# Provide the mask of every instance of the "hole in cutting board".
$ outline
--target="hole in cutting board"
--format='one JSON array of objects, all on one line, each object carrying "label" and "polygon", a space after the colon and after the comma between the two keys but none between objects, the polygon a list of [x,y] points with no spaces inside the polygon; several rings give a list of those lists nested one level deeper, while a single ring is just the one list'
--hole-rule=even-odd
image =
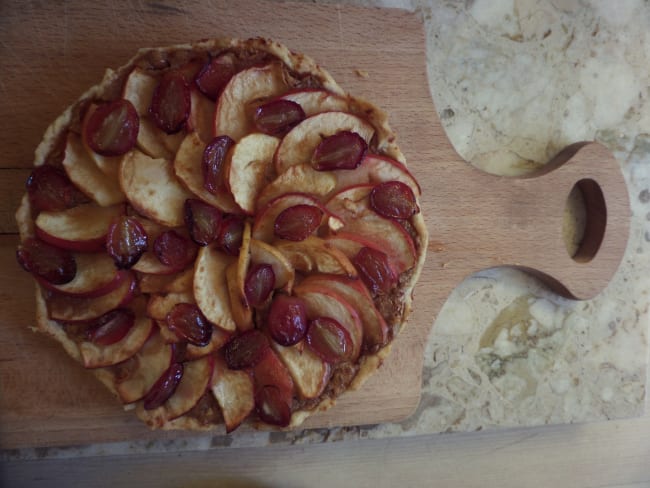
[{"label": "hole in cutting board", "polygon": [[601,189],[597,182],[592,179],[583,179],[576,183],[569,194],[565,205],[563,227],[563,237],[568,254],[578,263],[587,263],[595,257],[602,243],[606,226],[607,214],[605,200]]}]

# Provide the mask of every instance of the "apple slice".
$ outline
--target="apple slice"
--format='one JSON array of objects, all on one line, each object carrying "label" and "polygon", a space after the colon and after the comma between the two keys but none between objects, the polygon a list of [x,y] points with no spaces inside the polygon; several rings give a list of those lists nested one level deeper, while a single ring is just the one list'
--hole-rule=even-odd
[{"label": "apple slice", "polygon": [[223,191],[216,194],[211,193],[205,189],[202,168],[202,163],[203,155],[206,145],[201,139],[197,133],[190,133],[185,138],[180,146],[173,163],[175,174],[187,188],[191,192],[200,199],[213,206],[227,213],[240,213],[241,211],[229,191]]},{"label": "apple slice", "polygon": [[246,213],[250,214],[254,212],[257,198],[259,193],[270,181],[273,170],[273,156],[280,141],[276,138],[265,134],[253,133],[242,138],[233,148],[227,166],[227,178],[228,184],[235,201]]},{"label": "apple slice", "polygon": [[188,121],[189,129],[195,132],[204,143],[208,143],[212,138],[212,133],[214,121],[216,106],[214,102],[203,95],[198,89],[194,88],[191,91],[191,113]]},{"label": "apple slice", "polygon": [[100,205],[105,207],[124,202],[126,198],[115,175],[108,176],[97,166],[84,145],[80,136],[72,132],[68,132],[66,143],[64,160],[62,164],[71,181],[84,193],[90,197]]},{"label": "apple slice", "polygon": [[250,251],[251,237],[251,227],[249,222],[245,222],[244,229],[242,235],[242,243],[237,261],[229,265],[226,269],[226,278],[231,307],[231,311],[233,319],[237,325],[237,329],[241,331],[249,330],[253,328],[253,313],[245,294],[244,286],[251,259]]},{"label": "apple slice", "polygon": [[324,238],[324,239],[335,247],[343,252],[349,259],[353,259],[360,250],[364,247],[368,247],[375,250],[381,250],[381,247],[376,242],[358,234],[354,234],[342,231]]},{"label": "apple slice", "polygon": [[336,275],[314,274],[306,278],[302,283],[306,285],[316,284],[330,289],[340,294],[358,313],[363,327],[363,334],[365,346],[371,350],[373,350],[386,344],[388,340],[389,329],[384,319],[375,306],[372,297],[363,283],[359,280],[355,280]]},{"label": "apple slice", "polygon": [[309,117],[318,113],[335,111],[340,112],[345,112],[348,108],[348,104],[345,98],[341,96],[322,89],[301,89],[291,91],[277,98],[298,103],[302,108],[306,116]]},{"label": "apple slice", "polygon": [[79,349],[83,363],[85,368],[96,368],[114,365],[126,360],[136,354],[143,346],[150,335],[154,327],[153,321],[146,317],[136,317],[134,324],[126,335],[121,340],[116,343],[104,346],[98,345],[91,342],[85,341],[79,345]]},{"label": "apple slice", "polygon": [[137,144],[139,148],[153,158],[161,158],[170,159],[176,151],[184,136],[183,130],[176,134],[167,134],[156,127],[149,117],[149,107],[153,97],[153,93],[158,83],[158,79],[150,75],[140,68],[136,66],[126,79],[123,90],[123,98],[130,101],[135,108],[140,118],[140,122],[137,140]]},{"label": "apple slice", "polygon": [[168,369],[172,362],[174,354],[174,350],[172,345],[166,343],[162,335],[154,330],[143,346],[137,353],[134,358],[137,363],[137,365],[130,375],[122,381],[116,383],[115,387],[118,394],[123,403],[127,404],[140,400],[148,392],[159,377]]},{"label": "apple slice", "polygon": [[[171,275],[175,274],[182,270],[178,266],[163,264],[153,251],[154,244],[156,240],[161,234],[169,229],[151,220],[139,216],[135,218],[143,227],[148,237],[148,247],[137,262],[132,266],[132,270],[149,275],[160,275],[160,280],[163,280]],[[187,237],[184,232],[179,232],[185,237]]]},{"label": "apple slice", "polygon": [[331,172],[320,172],[315,170],[308,164],[299,164],[301,165],[291,166],[287,170],[266,186],[259,194],[255,205],[258,212],[266,206],[271,201],[285,194],[294,192],[299,189],[301,193],[323,198],[330,194],[336,187],[337,181],[336,175]]},{"label": "apple slice", "polygon": [[211,386],[211,390],[221,409],[226,427],[227,432],[229,433],[236,429],[250,414],[254,408],[254,392],[253,381],[249,371],[241,370],[230,370],[221,356],[217,355],[214,359],[214,368]]},{"label": "apple slice", "polygon": [[159,428],[164,426],[168,422],[181,416],[193,408],[199,401],[206,391],[211,379],[213,367],[213,356],[207,356],[200,359],[183,363],[183,375],[174,392],[167,400],[164,404],[157,408],[150,410],[145,410],[143,402],[139,402],[136,408],[136,412],[139,418],[154,428]]},{"label": "apple slice", "polygon": [[121,281],[119,286],[105,295],[91,298],[78,297],[53,293],[47,298],[48,310],[50,319],[61,321],[82,321],[95,319],[108,312],[120,306],[124,306],[130,302],[137,287],[137,282],[133,274],[128,271],[119,271]]},{"label": "apple slice", "polygon": [[47,288],[62,294],[89,298],[101,296],[110,292],[119,286],[125,275],[119,273],[115,266],[111,257],[106,254],[89,254],[81,253],[74,256],[76,264],[77,270],[76,274],[72,281],[62,285],[58,285],[50,283],[46,280],[37,278],[40,284]]},{"label": "apple slice", "polygon": [[181,272],[169,275],[151,274],[141,273],[138,277],[139,288],[142,293],[155,294],[161,294],[187,292],[191,291],[193,281],[194,269],[191,267]]},{"label": "apple slice", "polygon": [[412,239],[403,227],[396,221],[381,217],[370,208],[368,196],[375,185],[359,185],[345,189],[333,196],[327,203],[327,208],[338,216],[344,223],[342,231],[347,233],[360,235],[374,243],[374,247],[387,254],[391,262],[395,265],[396,271],[400,273],[415,266],[416,250]]},{"label": "apple slice", "polygon": [[187,192],[174,175],[172,164],[164,159],[154,159],[137,150],[133,150],[125,155],[120,166],[120,183],[131,205],[141,214],[163,225],[171,227],[176,227],[184,225],[184,216],[183,207],[185,200],[192,197],[191,193]]},{"label": "apple slice", "polygon": [[285,80],[282,65],[278,63],[272,63],[264,66],[257,66],[241,71],[232,77],[221,93],[216,106],[213,135],[228,135],[236,142],[251,131],[253,125],[249,109],[261,100],[277,96],[287,91],[288,87]]},{"label": "apple slice", "polygon": [[292,166],[300,164],[309,164],[316,148],[323,139],[342,131],[348,131],[358,133],[368,144],[375,133],[373,126],[359,117],[345,112],[325,112],[308,117],[286,134],[279,146],[275,155],[275,166],[277,173],[281,174]]},{"label": "apple slice", "polygon": [[331,374],[331,366],[323,361],[302,341],[290,347],[284,347],[271,340],[270,342],[272,347],[277,353],[291,375],[294,383],[298,391],[303,398],[310,399],[320,396],[328,382]]},{"label": "apple slice", "polygon": [[419,185],[416,180],[403,163],[388,157],[375,154],[366,153],[359,166],[353,171],[339,170],[335,172],[337,177],[336,192],[348,187],[364,184],[373,184],[390,181],[399,181],[409,186],[416,197],[422,193]]},{"label": "apple slice", "polygon": [[194,303],[195,301],[191,290],[175,293],[169,293],[165,295],[151,294],[147,304],[147,315],[152,318],[159,321],[165,321],[168,313],[177,303]]},{"label": "apple slice", "polygon": [[349,302],[339,292],[317,284],[301,284],[294,288],[294,295],[304,300],[307,310],[308,318],[311,320],[318,317],[328,317],[335,320],[349,332],[352,342],[351,360],[355,361],[359,356],[363,342],[363,327],[359,316],[357,312]]},{"label": "apple slice", "polygon": [[295,279],[295,270],[287,258],[275,247],[257,239],[251,239],[250,244],[250,250],[251,262],[255,264],[271,264],[275,277],[275,289],[284,289],[290,295]]},{"label": "apple slice", "polygon": [[[95,163],[98,168],[108,177],[116,180],[117,182],[119,171],[119,167],[122,156],[104,156],[99,154],[91,149],[84,136],[81,139],[87,153]],[[92,114],[98,106],[92,102],[87,109],[82,122],[82,134],[86,134],[86,126]]]},{"label": "apple slice", "polygon": [[212,245],[200,248],[195,265],[193,288],[194,296],[201,311],[210,322],[226,331],[235,331],[237,327],[233,317],[230,301],[226,276],[226,270],[231,263],[235,262],[235,258],[219,252]]},{"label": "apple slice", "polygon": [[302,241],[278,241],[275,246],[287,259],[296,270],[305,273],[328,273],[347,276],[353,278],[358,275],[354,266],[344,253],[323,239],[314,236],[310,236]]},{"label": "apple slice", "polygon": [[331,226],[337,226],[336,220],[342,226],[342,222],[334,215],[320,202],[315,198],[304,193],[286,193],[269,202],[266,206],[257,213],[252,230],[252,237],[257,240],[266,242],[270,242],[276,239],[274,232],[275,221],[281,212],[290,207],[298,205],[309,205],[319,208],[323,213],[323,221],[321,225],[327,222]]},{"label": "apple slice", "polygon": [[109,207],[101,207],[91,204],[78,206],[64,211],[41,211],[35,221],[35,231],[37,236],[43,240],[55,246],[74,251],[85,252],[90,252],[103,250],[110,225],[115,218],[124,214],[125,209],[124,205],[117,205]]}]

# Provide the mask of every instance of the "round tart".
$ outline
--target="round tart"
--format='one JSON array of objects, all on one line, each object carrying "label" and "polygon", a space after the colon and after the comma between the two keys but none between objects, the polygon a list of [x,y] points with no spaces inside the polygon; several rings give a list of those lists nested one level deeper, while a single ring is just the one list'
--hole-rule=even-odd
[{"label": "round tart", "polygon": [[428,237],[419,205],[420,187],[406,165],[384,113],[371,104],[346,94],[327,72],[306,57],[270,40],[206,40],[195,44],[142,50],[123,68],[107,72],[102,82],[88,90],[49,127],[35,154],[35,164],[17,217],[21,238],[17,261],[36,278],[37,329],[54,337],[71,356],[91,371],[147,424],[154,428],[205,429],[224,424],[229,433],[245,421],[257,425],[296,426],[315,410],[328,408],[347,389],[356,389],[381,364],[410,312],[412,291],[424,261]]}]

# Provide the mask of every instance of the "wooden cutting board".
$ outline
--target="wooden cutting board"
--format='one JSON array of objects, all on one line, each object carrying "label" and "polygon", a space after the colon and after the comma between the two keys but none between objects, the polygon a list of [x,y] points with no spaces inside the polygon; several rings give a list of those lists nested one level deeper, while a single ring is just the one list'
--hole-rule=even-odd
[{"label": "wooden cutting board", "polygon": [[[0,186],[4,196],[0,211],[0,261],[0,315],[1,446],[7,448],[166,438],[194,434],[150,432],[130,413],[124,413],[109,393],[50,340],[30,331],[34,307],[32,279],[15,264],[16,229],[13,218],[36,147],[47,125],[87,87],[99,81],[105,68],[122,65],[139,47],[165,45],[216,36],[242,37],[263,36],[273,38],[311,56],[330,71],[344,89],[378,104],[387,111],[410,167],[423,186],[422,208],[431,234],[427,262],[416,290],[415,310],[384,366],[360,391],[344,396],[331,411],[309,418],[306,427],[367,424],[402,420],[415,410],[420,396],[423,350],[436,315],[453,288],[470,273],[493,266],[514,265],[535,273],[565,294],[580,297],[592,296],[604,287],[619,264],[628,234],[629,209],[625,183],[612,156],[597,144],[573,148],[558,160],[554,167],[573,155],[572,162],[538,178],[513,180],[486,175],[471,168],[455,154],[442,129],[431,100],[426,76],[424,32],[418,15],[396,10],[267,2],[184,2],[178,5],[150,2],[108,2],[90,7],[82,0],[71,0],[64,5],[4,3],[0,20],[0,85],[4,94],[0,112],[0,142],[3,152]],[[568,256],[561,237],[562,216],[567,194],[579,180],[589,207],[586,237],[577,260]]]}]

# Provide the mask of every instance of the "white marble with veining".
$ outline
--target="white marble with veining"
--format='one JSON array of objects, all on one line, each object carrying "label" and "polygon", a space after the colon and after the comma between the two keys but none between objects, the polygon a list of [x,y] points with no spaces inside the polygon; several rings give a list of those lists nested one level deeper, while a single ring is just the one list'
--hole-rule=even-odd
[{"label": "white marble with veining", "polygon": [[631,233],[623,263],[607,289],[593,300],[578,303],[557,297],[530,277],[513,270],[489,270],[467,279],[455,290],[440,313],[428,339],[425,353],[422,402],[414,415],[401,423],[285,433],[241,433],[227,437],[206,435],[169,441],[116,443],[78,447],[24,450],[4,454],[8,458],[63,457],[204,449],[290,442],[300,444],[355,438],[368,438],[588,421],[641,415],[646,407],[650,289],[650,87],[650,6],[646,1],[516,0],[433,1],[411,0],[362,0],[349,3],[411,9],[423,15],[428,49],[428,72],[432,95],[447,134],[459,154],[479,168],[501,175],[520,175],[547,162],[563,147],[576,141],[596,139],[608,146],[619,160],[628,184],[632,210]]}]

